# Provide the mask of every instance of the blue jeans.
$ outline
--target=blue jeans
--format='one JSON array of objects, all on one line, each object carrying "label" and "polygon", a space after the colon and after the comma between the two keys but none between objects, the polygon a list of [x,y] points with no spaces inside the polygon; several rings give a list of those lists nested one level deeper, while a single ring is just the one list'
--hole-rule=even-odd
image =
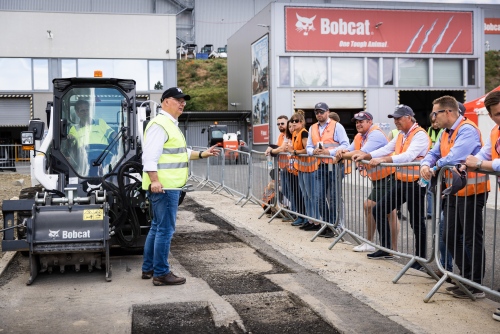
[{"label": "blue jeans", "polygon": [[[444,219],[444,214],[442,210],[440,214],[439,231],[439,247],[440,257],[439,259],[442,266],[444,268],[449,271],[453,271],[453,259],[450,252],[447,249],[445,241],[443,237],[444,233],[445,226]],[[437,211],[436,214],[438,214]]]},{"label": "blue jeans", "polygon": [[337,198],[337,192],[341,195],[341,186],[342,182],[337,182],[336,178],[336,174],[340,172],[343,178],[344,171],[343,164],[333,165],[335,164],[324,164],[322,163],[314,174],[315,176],[315,191],[313,191],[313,202],[315,206],[315,214],[313,217],[332,224],[336,223],[338,207],[337,206],[338,199]]},{"label": "blue jeans", "polygon": [[168,261],[168,257],[170,249],[171,240],[175,231],[176,216],[178,209],[178,203],[181,191],[173,190],[169,190],[162,193],[154,193],[148,192],[147,195],[152,206],[153,212],[153,219],[151,223],[151,227],[147,236],[144,248],[142,271],[145,272],[154,270],[154,277],[162,276],[169,273],[170,269]]},{"label": "blue jeans", "polygon": [[303,202],[305,206],[305,211],[306,215],[310,217],[314,217],[314,205],[313,201],[314,191],[314,184],[315,180],[314,176],[314,172],[310,173],[306,172],[299,172],[299,185],[303,199]]},{"label": "blue jeans", "polygon": [[433,201],[434,197],[432,192],[428,190],[427,193],[427,215],[430,216],[432,215]]}]

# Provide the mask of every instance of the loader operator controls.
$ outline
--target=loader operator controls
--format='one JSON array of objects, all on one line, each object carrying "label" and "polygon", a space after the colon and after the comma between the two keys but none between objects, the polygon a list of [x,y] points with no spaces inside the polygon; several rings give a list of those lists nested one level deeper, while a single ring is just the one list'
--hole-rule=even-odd
[{"label": "loader operator controls", "polygon": [[99,88],[83,89],[73,88],[64,98],[62,114],[64,119],[68,120],[68,131],[67,135],[63,133],[61,138],[66,158],[70,164],[81,177],[100,177],[112,170],[124,155],[124,141],[127,129],[127,102],[121,92],[113,88]]}]

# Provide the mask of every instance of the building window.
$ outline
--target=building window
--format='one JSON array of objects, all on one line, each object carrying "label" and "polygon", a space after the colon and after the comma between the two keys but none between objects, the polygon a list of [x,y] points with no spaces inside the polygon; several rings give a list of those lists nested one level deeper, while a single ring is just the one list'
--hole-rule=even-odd
[{"label": "building window", "polygon": [[463,63],[461,59],[433,59],[433,87],[457,87],[462,86],[462,63]]},{"label": "building window", "polygon": [[290,86],[290,57],[279,57],[279,66],[280,80],[279,82],[280,86]]},{"label": "building window", "polygon": [[467,85],[470,86],[475,86],[476,84],[476,74],[477,68],[476,64],[477,64],[476,60],[467,60]]},{"label": "building window", "polygon": [[164,88],[163,71],[163,61],[149,61],[149,89],[150,91],[155,90],[161,90]]},{"label": "building window", "polygon": [[327,58],[313,57],[294,57],[294,87],[322,87],[327,86]]},{"label": "building window", "polygon": [[76,59],[62,59],[61,62],[61,74],[63,78],[77,77],[77,72]]},{"label": "building window", "polygon": [[111,59],[78,59],[78,77],[94,77],[94,70],[101,70],[104,76],[102,77],[128,79],[132,79],[136,81],[136,87],[137,91],[148,91],[148,79],[147,60],[133,60]]},{"label": "building window", "polygon": [[340,87],[353,86],[358,87],[363,86],[363,58],[332,58],[331,62],[332,74],[331,85],[335,87]]},{"label": "building window", "polygon": [[0,90],[7,91],[28,91],[32,90],[32,62],[30,58],[0,58]]},{"label": "building window", "polygon": [[394,65],[395,63],[393,58],[384,58],[383,61],[383,85],[386,86],[393,86],[394,84]]},{"label": "building window", "polygon": [[399,71],[399,87],[416,87],[429,86],[429,64],[428,59],[401,58],[398,63]]},{"label": "building window", "polygon": [[33,59],[33,90],[49,90],[49,76],[48,59]]},{"label": "building window", "polygon": [[379,84],[379,58],[368,58],[367,61],[368,86],[378,86]]}]

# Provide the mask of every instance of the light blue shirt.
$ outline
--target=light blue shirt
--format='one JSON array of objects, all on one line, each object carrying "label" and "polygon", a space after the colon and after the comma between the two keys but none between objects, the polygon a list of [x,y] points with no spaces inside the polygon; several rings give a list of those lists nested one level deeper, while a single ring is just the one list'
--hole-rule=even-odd
[{"label": "light blue shirt", "polygon": [[[444,166],[453,166],[459,163],[463,163],[468,155],[474,155],[480,151],[481,147],[481,139],[479,132],[472,126],[467,124],[460,127],[459,129],[454,143],[446,157],[441,157],[440,147],[443,136],[442,133],[432,149],[430,150],[421,163],[422,166],[426,165],[430,167],[436,166],[441,169]],[[461,115],[455,122],[451,128],[452,132],[456,129],[463,118]],[[451,139],[451,134],[448,138]]]},{"label": "light blue shirt", "polygon": [[[373,151],[386,145],[387,143],[387,138],[382,132],[377,130],[370,132],[370,130],[373,126],[373,124],[363,136],[362,134],[362,145],[360,150],[363,152],[368,153]],[[355,150],[354,140],[347,149],[351,152]]]},{"label": "light blue shirt", "polygon": [[[349,140],[346,132],[344,127],[338,122],[337,122],[334,133],[333,140],[339,143],[339,146],[334,149],[330,150],[330,156],[334,156],[338,149],[343,149],[349,147]],[[310,130],[309,132],[306,149],[308,155],[313,155],[313,151],[315,148],[312,141],[312,133]],[[331,119],[328,119],[326,123],[322,126],[318,123],[318,128],[321,136],[326,127],[330,123]]]},{"label": "light blue shirt", "polygon": [[[481,160],[492,161],[492,169],[497,172],[499,172],[500,170],[500,159],[498,159],[492,160],[491,151],[492,146],[491,139],[489,136],[488,137],[485,144],[481,149],[475,156],[477,158]],[[494,129],[496,128],[495,126]]]},{"label": "light blue shirt", "polygon": [[[430,140],[426,131],[418,131],[413,137],[408,149],[400,154],[392,156],[393,163],[406,163],[414,161],[417,157],[426,155],[429,145]],[[398,136],[397,136],[384,146],[370,153],[373,158],[377,158],[387,156],[393,153],[395,150],[396,143]],[[415,122],[414,124],[407,133],[399,132],[404,134],[404,141],[406,138],[413,128],[417,127],[419,125]]]}]

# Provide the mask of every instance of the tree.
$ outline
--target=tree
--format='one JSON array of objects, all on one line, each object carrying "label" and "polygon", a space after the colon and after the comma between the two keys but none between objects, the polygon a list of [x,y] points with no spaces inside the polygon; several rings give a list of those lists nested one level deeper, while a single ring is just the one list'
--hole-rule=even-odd
[{"label": "tree", "polygon": [[159,80],[154,86],[154,90],[162,90],[163,88],[163,86]]}]

